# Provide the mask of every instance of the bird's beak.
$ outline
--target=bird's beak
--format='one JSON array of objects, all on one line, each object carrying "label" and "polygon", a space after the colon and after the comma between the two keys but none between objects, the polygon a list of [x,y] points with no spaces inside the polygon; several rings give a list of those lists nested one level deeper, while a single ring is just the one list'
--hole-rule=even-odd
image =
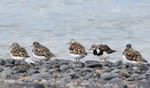
[{"label": "bird's beak", "polygon": [[33,47],[33,45],[32,45],[29,47]]}]

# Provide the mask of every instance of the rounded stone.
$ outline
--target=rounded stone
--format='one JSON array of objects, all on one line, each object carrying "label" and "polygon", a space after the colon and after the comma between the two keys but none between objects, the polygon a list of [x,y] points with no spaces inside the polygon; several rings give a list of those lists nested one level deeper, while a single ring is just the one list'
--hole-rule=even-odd
[{"label": "rounded stone", "polygon": [[0,59],[0,65],[3,65],[1,66],[6,65],[6,61],[2,59]]},{"label": "rounded stone", "polygon": [[12,68],[12,74],[15,74],[27,72],[28,71],[20,66],[16,66]]},{"label": "rounded stone", "polygon": [[122,60],[119,60],[115,62],[114,65],[115,66],[119,66],[123,63]]},{"label": "rounded stone", "polygon": [[103,73],[101,76],[102,79],[105,80],[112,80],[110,79],[114,78],[120,77],[120,75],[115,73]]},{"label": "rounded stone", "polygon": [[61,67],[60,65],[60,70],[63,71],[65,71],[71,67],[68,65],[62,65]]},{"label": "rounded stone", "polygon": [[33,83],[33,88],[45,88],[44,85],[36,83],[34,85]]},{"label": "rounded stone", "polygon": [[71,68],[74,68],[72,69],[76,68],[80,68],[85,66],[85,64],[81,62],[75,62],[70,64]]},{"label": "rounded stone", "polygon": [[4,80],[8,78],[9,77],[11,77],[12,73],[11,75],[12,69],[8,67],[6,68],[4,68],[6,69],[2,71],[0,75],[0,79],[3,79]]},{"label": "rounded stone", "polygon": [[47,73],[37,73],[35,75],[34,73],[31,77],[31,80],[38,79],[47,79],[53,77],[53,76]]},{"label": "rounded stone", "polygon": [[0,72],[2,72],[4,70],[2,66],[0,66]]},{"label": "rounded stone", "polygon": [[104,68],[103,72],[111,72],[111,68],[107,67],[105,68]]},{"label": "rounded stone", "polygon": [[69,82],[67,78],[62,78],[58,84],[59,84],[59,86],[63,87],[64,86]]},{"label": "rounded stone", "polygon": [[109,80],[113,78],[112,77],[110,73],[104,73],[101,75],[101,79],[105,80]]},{"label": "rounded stone", "polygon": [[106,61],[104,64],[103,62],[104,66],[113,67],[113,63],[109,61]]},{"label": "rounded stone", "polygon": [[48,69],[52,69],[52,65],[50,64],[44,64],[40,66],[39,69],[43,69],[44,68]]},{"label": "rounded stone", "polygon": [[98,63],[94,64],[90,64],[86,65],[86,67],[93,68],[98,67],[102,68],[102,64]]},{"label": "rounded stone", "polygon": [[76,72],[73,71],[69,73],[65,73],[61,76],[63,76],[63,78],[70,77],[72,79],[79,78],[79,74]]},{"label": "rounded stone", "polygon": [[100,62],[99,61],[89,60],[85,62],[85,65],[92,64],[99,64]]},{"label": "rounded stone", "polygon": [[146,79],[147,78],[145,74],[141,74],[143,75],[139,75],[138,78],[139,80],[144,79]]},{"label": "rounded stone", "polygon": [[22,62],[22,60],[15,60],[15,64],[14,62],[15,66],[19,66]]},{"label": "rounded stone", "polygon": [[115,83],[119,83],[123,81],[122,79],[117,77],[118,78],[113,78],[109,81]]},{"label": "rounded stone", "polygon": [[73,61],[69,60],[62,60],[57,64],[62,65],[67,65],[71,63]]},{"label": "rounded stone", "polygon": [[60,72],[60,69],[58,68],[54,68],[56,69],[49,69],[48,73],[49,72],[51,74],[56,72]]}]

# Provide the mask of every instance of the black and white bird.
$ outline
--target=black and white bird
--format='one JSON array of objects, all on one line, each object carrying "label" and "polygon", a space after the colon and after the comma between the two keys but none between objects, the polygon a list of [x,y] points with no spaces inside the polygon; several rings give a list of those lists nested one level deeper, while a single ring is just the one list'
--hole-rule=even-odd
[{"label": "black and white bird", "polygon": [[101,45],[91,45],[91,47],[92,48],[88,49],[93,51],[93,55],[97,56],[101,59],[99,60],[103,60],[104,58],[105,62],[107,58],[108,59],[112,53],[116,52],[117,51],[112,49],[107,45],[99,44]]}]

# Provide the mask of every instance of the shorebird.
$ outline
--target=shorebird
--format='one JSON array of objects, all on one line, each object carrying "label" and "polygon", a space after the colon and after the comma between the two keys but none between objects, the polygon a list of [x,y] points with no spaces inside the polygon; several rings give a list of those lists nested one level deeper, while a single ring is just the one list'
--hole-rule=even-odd
[{"label": "shorebird", "polygon": [[124,61],[129,63],[136,64],[140,62],[147,62],[142,56],[139,51],[134,50],[131,45],[132,44],[127,44],[125,49],[123,53],[123,57]]},{"label": "shorebird", "polygon": [[21,60],[29,57],[29,56],[26,50],[17,43],[13,43],[11,46],[11,50],[10,54],[13,59],[17,60]]},{"label": "shorebird", "polygon": [[55,55],[46,47],[42,45],[38,42],[33,42],[32,48],[33,46],[32,52],[34,57],[41,60],[42,59],[46,59],[47,60],[53,57],[55,57]]},{"label": "shorebird", "polygon": [[76,61],[80,61],[80,59],[81,59],[87,55],[86,51],[84,46],[79,43],[74,39],[71,39],[70,43],[67,44],[70,44],[69,48],[69,52],[70,56],[74,57],[76,60]]},{"label": "shorebird", "polygon": [[30,57],[25,49],[18,44],[19,43],[14,42],[11,46],[11,50],[10,54],[13,59],[16,60],[25,60],[25,62],[30,63],[34,63],[34,61],[28,58]]},{"label": "shorebird", "polygon": [[115,52],[116,52],[116,50],[112,50],[108,45],[99,44],[101,45],[91,45],[91,48],[88,50],[92,50],[94,55],[99,57],[101,61],[103,58],[106,62],[106,59],[108,59],[110,55],[111,54]]}]

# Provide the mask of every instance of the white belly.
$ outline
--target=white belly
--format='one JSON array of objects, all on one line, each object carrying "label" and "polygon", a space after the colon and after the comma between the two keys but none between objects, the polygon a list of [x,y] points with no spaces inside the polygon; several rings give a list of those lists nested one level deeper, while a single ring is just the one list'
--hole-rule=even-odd
[{"label": "white belly", "polygon": [[126,58],[123,54],[123,57],[124,61],[128,63],[137,64],[139,62],[133,61],[126,59]]},{"label": "white belly", "polygon": [[46,59],[46,57],[44,56],[38,56],[33,53],[33,56],[38,59]]},{"label": "white belly", "polygon": [[13,56],[12,53],[10,54],[13,59],[18,60],[22,60],[26,58],[27,57],[25,57]]}]

